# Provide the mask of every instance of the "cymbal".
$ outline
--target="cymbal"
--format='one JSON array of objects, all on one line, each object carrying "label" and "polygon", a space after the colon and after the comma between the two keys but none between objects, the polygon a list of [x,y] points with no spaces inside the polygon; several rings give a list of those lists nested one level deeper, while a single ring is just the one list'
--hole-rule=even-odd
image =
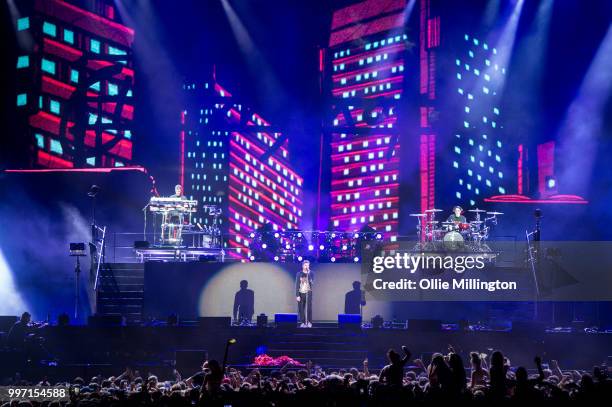
[{"label": "cymbal", "polygon": [[449,221],[445,221],[441,223],[442,225],[447,226],[451,226],[455,224],[455,222]]},{"label": "cymbal", "polygon": [[487,211],[479,209],[475,208],[477,209],[472,209],[468,210],[468,212],[477,213],[483,213]]},{"label": "cymbal", "polygon": [[412,213],[414,214],[409,214],[409,216],[416,217],[423,217],[427,216],[425,214],[417,213]]},{"label": "cymbal", "polygon": [[426,213],[441,212],[443,211],[441,209],[431,208],[433,209],[429,209],[425,211]]},{"label": "cymbal", "polygon": [[481,224],[485,222],[481,221],[470,221],[467,223],[472,224]]},{"label": "cymbal", "polygon": [[486,212],[488,216],[489,215],[502,215],[505,213],[499,212]]},{"label": "cymbal", "polygon": [[438,221],[429,221],[426,223],[431,224],[436,224],[440,222]]}]

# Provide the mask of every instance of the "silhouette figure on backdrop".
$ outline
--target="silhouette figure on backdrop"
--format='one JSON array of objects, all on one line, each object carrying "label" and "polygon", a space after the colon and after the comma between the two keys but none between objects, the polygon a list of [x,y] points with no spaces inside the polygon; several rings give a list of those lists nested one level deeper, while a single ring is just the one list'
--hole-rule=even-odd
[{"label": "silhouette figure on backdrop", "polygon": [[358,281],[354,281],[352,285],[354,289],[346,293],[345,297],[345,301],[344,314],[361,314],[361,307],[366,305],[365,297],[365,293],[361,289],[361,283]]},{"label": "silhouette figure on backdrop", "polygon": [[254,291],[248,288],[248,281],[243,279],[240,283],[240,290],[236,292],[234,301],[233,312],[233,316],[234,320],[241,323],[245,321],[251,322],[254,312]]}]

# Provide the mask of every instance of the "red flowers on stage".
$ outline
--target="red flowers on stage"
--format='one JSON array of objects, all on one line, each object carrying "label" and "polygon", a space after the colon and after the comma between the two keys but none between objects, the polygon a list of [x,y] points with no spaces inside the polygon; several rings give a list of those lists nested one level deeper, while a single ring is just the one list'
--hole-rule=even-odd
[{"label": "red flowers on stage", "polygon": [[286,365],[297,366],[304,366],[304,364],[285,355],[277,357],[273,357],[266,354],[262,354],[255,357],[252,365],[268,367],[281,367]]}]

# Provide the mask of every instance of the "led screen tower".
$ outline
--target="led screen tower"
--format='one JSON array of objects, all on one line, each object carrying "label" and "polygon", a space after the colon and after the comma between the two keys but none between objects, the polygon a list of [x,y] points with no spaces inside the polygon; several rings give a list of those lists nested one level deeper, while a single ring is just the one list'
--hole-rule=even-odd
[{"label": "led screen tower", "polygon": [[454,186],[452,193],[457,201],[474,206],[485,198],[494,195],[506,194],[510,189],[511,179],[517,175],[506,172],[507,162],[512,162],[512,168],[516,160],[516,146],[510,146],[502,126],[502,114],[499,104],[507,67],[499,65],[497,49],[480,38],[464,33],[462,52],[454,60],[455,74],[453,79],[455,86],[455,94],[459,99],[460,116],[453,137],[452,150],[455,157],[446,164],[452,166],[444,171],[453,174]]},{"label": "led screen tower", "polygon": [[331,93],[332,122],[328,123],[331,143],[331,229],[343,231],[358,231],[366,227],[374,228],[392,241],[396,239],[398,232],[399,204],[399,149],[398,108],[404,87],[406,53],[408,42],[405,26],[406,1],[401,0],[383,1],[369,0],[338,10],[333,14],[331,35],[326,55],[328,62],[327,85]]},{"label": "led screen tower", "polygon": [[134,30],[115,21],[114,3],[100,0],[92,3],[96,12],[89,11],[62,0],[35,0],[18,3],[20,14],[15,22],[19,47],[16,64],[17,93],[16,100],[20,137],[24,137],[23,150],[27,150],[21,167],[46,168],[103,167],[118,167],[132,162],[132,123],[134,111],[132,97],[134,78],[131,49],[134,38]]},{"label": "led screen tower", "polygon": [[210,226],[214,219],[203,206],[214,206],[221,209],[220,225],[225,237],[228,256],[244,259],[250,256],[251,233],[268,223],[273,231],[279,231],[298,228],[302,217],[302,189],[303,179],[293,169],[289,160],[288,139],[258,114],[234,100],[230,93],[213,80],[202,84],[191,83],[183,85],[188,102],[186,109],[182,112],[181,151],[181,180],[187,196],[199,201],[199,210],[193,219],[203,226]]}]

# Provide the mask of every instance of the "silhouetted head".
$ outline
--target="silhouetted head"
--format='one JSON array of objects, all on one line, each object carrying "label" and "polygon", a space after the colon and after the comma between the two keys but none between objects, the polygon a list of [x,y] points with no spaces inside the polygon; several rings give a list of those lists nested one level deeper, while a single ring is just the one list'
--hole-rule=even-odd
[{"label": "silhouetted head", "polygon": [[360,290],[361,284],[359,281],[354,281],[352,284],[354,290]]},{"label": "silhouetted head", "polygon": [[471,352],[470,355],[470,360],[473,368],[477,368],[480,367],[482,362],[480,356],[478,352]]},{"label": "silhouetted head", "polygon": [[248,286],[248,282],[247,280],[244,280],[240,281],[240,288],[242,289],[246,289]]},{"label": "silhouetted head", "polygon": [[496,351],[492,353],[491,358],[491,366],[494,367],[502,367],[504,364],[504,359],[503,355],[500,351]]},{"label": "silhouetted head", "polygon": [[464,370],[464,367],[463,362],[460,356],[456,353],[452,353],[449,358],[449,365],[453,370],[462,371]]},{"label": "silhouetted head", "polygon": [[528,379],[528,374],[527,370],[523,367],[522,366],[518,368],[517,369],[515,375],[518,383],[526,383]]},{"label": "silhouetted head", "polygon": [[208,363],[208,368],[212,373],[216,373],[221,372],[221,367],[220,363],[216,360],[209,360]]},{"label": "silhouetted head", "polygon": [[444,356],[440,353],[434,353],[436,354],[432,355],[431,365],[432,365],[437,368],[439,368],[446,367],[446,363],[444,359]]},{"label": "silhouetted head", "polygon": [[387,357],[389,361],[393,364],[398,363],[401,359],[400,355],[393,349],[389,349],[387,353]]},{"label": "silhouetted head", "polygon": [[29,323],[31,320],[31,314],[27,312],[24,312],[21,316],[20,321],[25,323]]}]

